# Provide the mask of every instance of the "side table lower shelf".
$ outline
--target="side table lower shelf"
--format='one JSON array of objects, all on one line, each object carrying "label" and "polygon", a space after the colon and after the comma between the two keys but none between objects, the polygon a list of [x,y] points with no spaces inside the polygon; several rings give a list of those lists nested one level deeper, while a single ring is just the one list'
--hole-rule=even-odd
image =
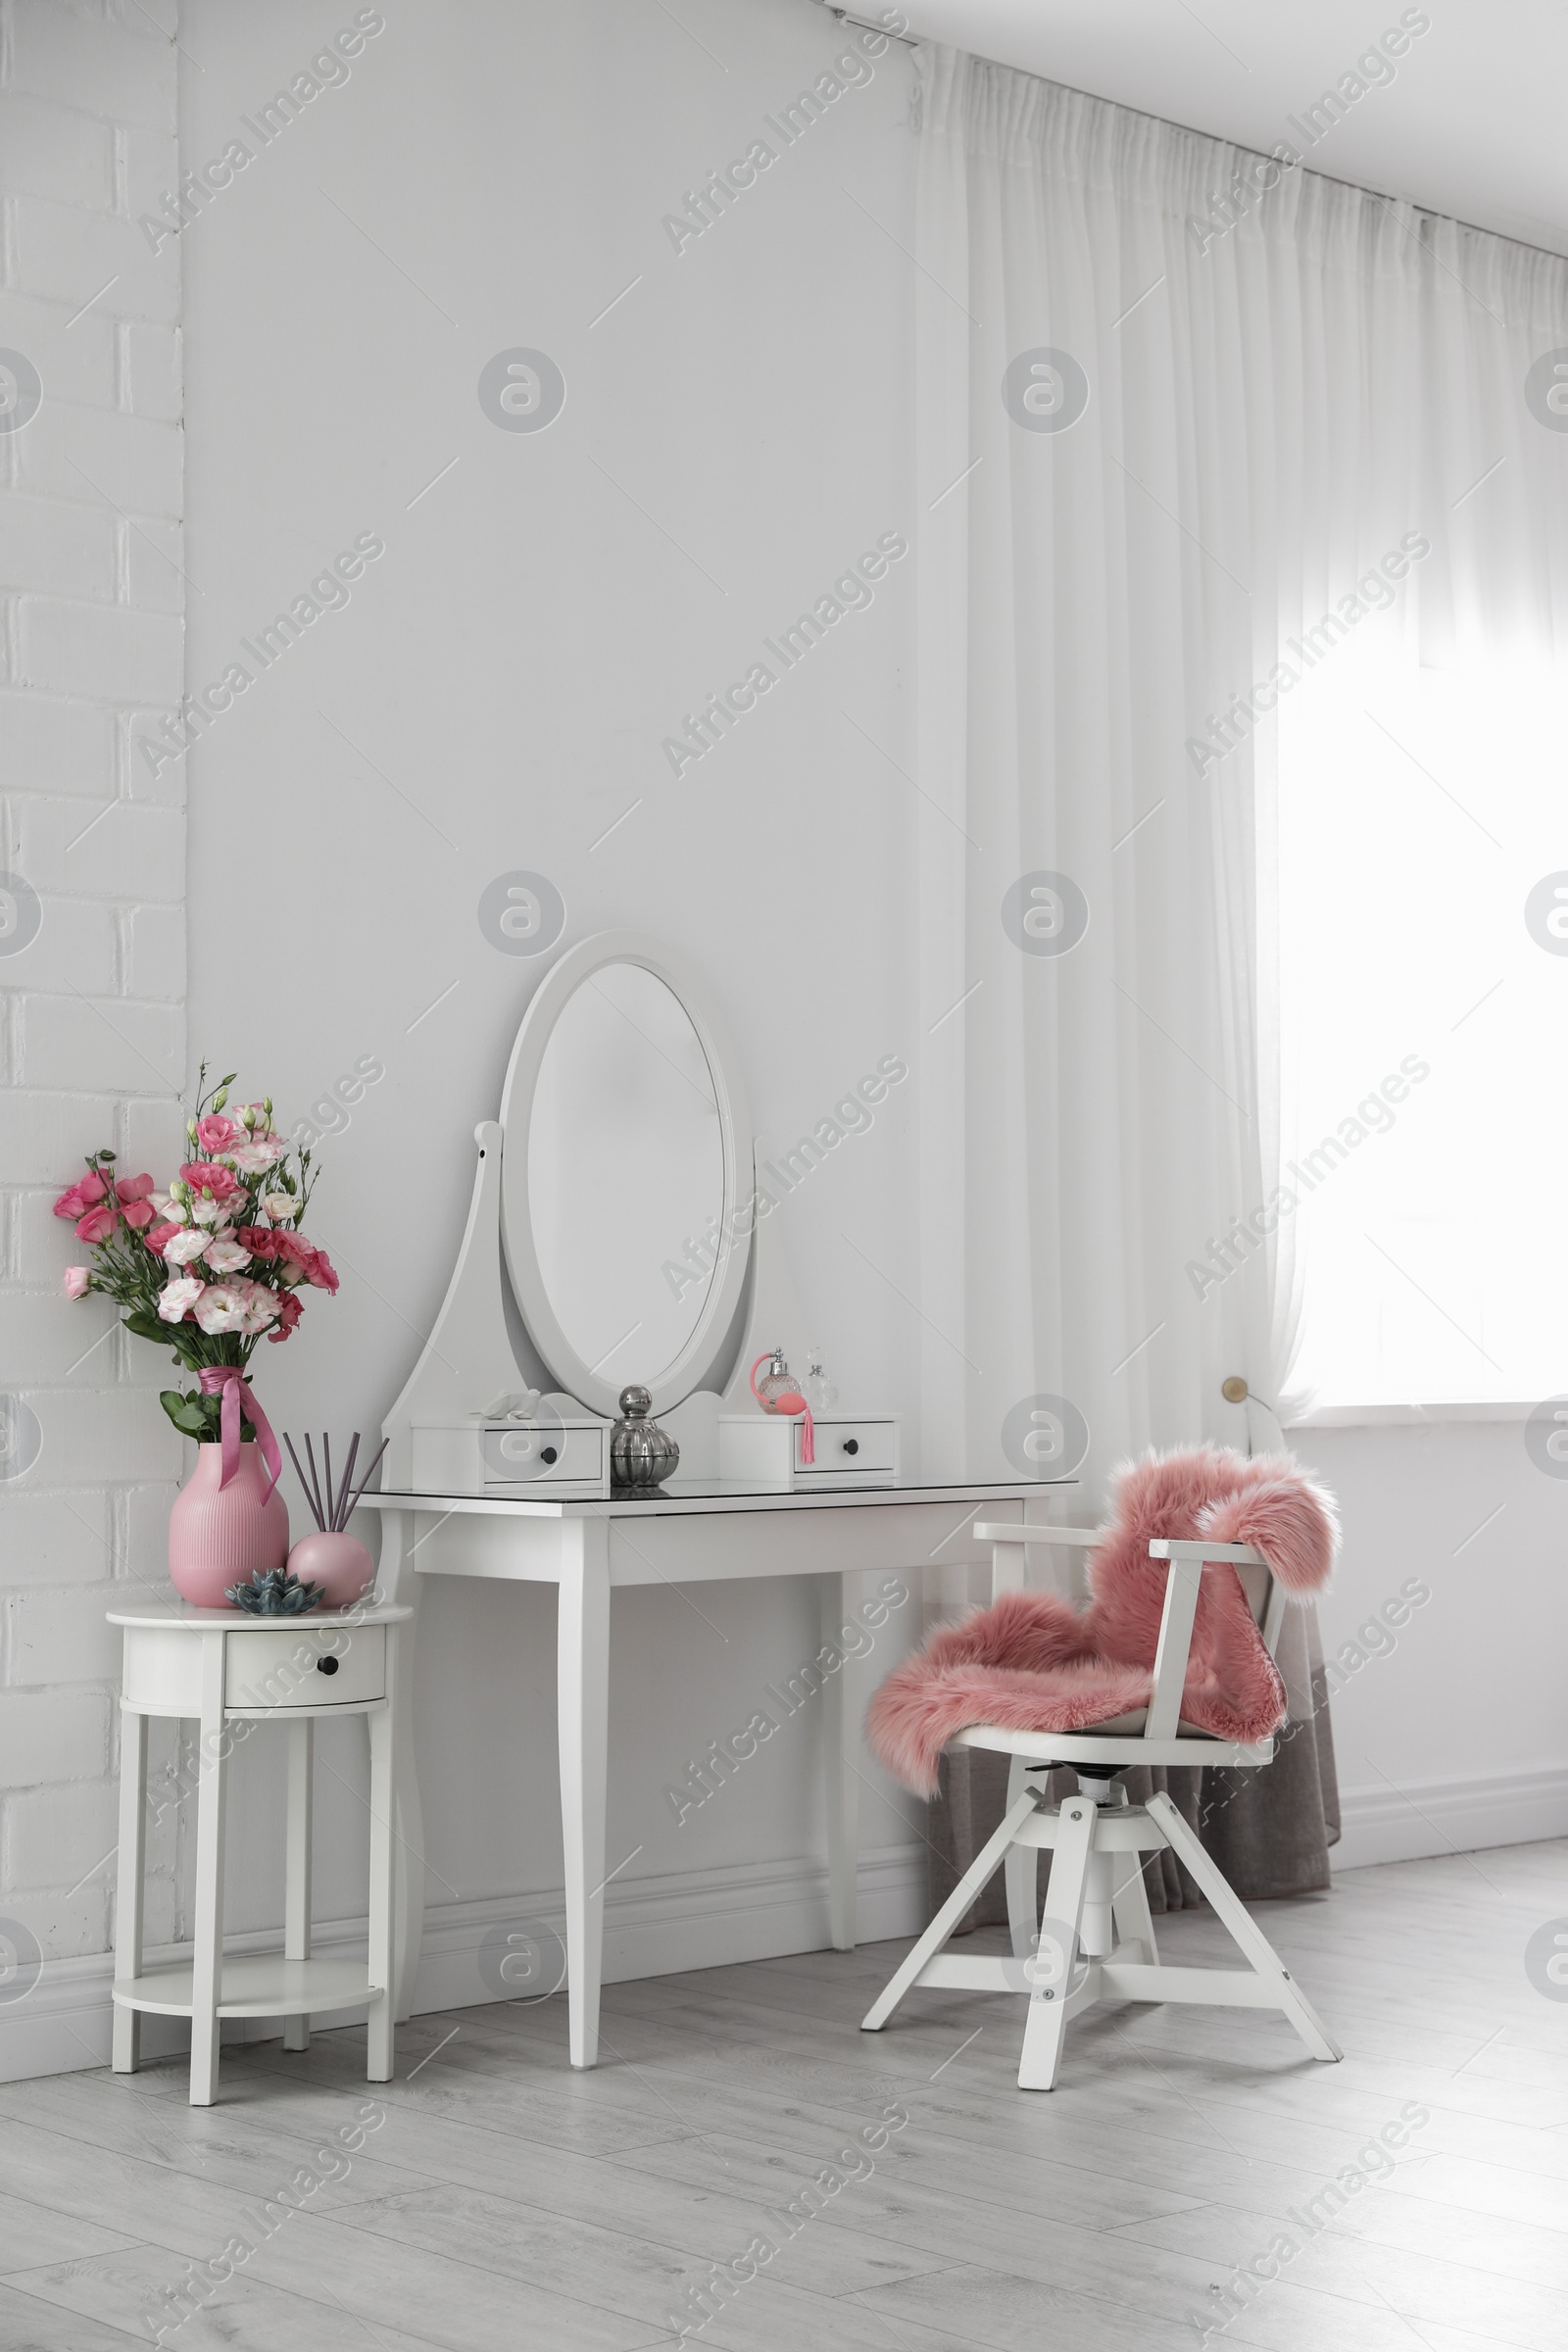
[{"label": "side table lower shelf", "polygon": [[[217,2002],[218,2018],[306,2016],[384,2001],[387,1991],[370,1984],[365,1962],[339,1959],[290,1959],[281,1954],[224,1955]],[[152,2014],[190,2018],[194,2012],[194,1962],[161,1966],[114,1984],[113,2000],[121,2007]]]}]

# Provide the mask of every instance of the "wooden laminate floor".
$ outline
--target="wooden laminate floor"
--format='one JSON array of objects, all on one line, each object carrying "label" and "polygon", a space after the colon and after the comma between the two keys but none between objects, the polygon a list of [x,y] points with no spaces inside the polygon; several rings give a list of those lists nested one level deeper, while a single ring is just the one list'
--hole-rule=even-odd
[{"label": "wooden laminate floor", "polygon": [[[688,2293],[761,2238],[777,2248],[688,2341],[728,2352],[1156,2352],[1208,2340],[1285,2352],[1555,2352],[1568,2345],[1568,2005],[1535,1988],[1524,1968],[1531,1934],[1568,1910],[1568,1846],[1556,1842],[1355,1871],[1327,1897],[1258,1907],[1260,1920],[1348,2051],[1342,2066],[1314,2065],[1284,2022],[1248,2012],[1102,2007],[1070,2030],[1061,2086],[1049,2097],[1016,2090],[1020,2003],[969,1993],[915,1993],[882,2035],[861,2035],[857,2022],[901,1953],[887,1944],[616,1985],[606,1994],[606,2063],[584,2076],[565,2065],[564,1999],[423,2016],[400,2034],[396,2082],[373,2092],[364,2082],[364,2029],[317,2034],[307,2055],[254,2043],[225,2053],[220,2105],[190,2110],[182,2062],[162,2062],[129,2079],[88,2072],[0,2087],[0,2345],[8,2352],[114,2352],[130,2340],[244,2352],[631,2351],[677,2340],[670,2313],[701,2318]],[[1157,1922],[1164,1958],[1218,1963],[1229,1954],[1211,1918]],[[800,2195],[859,2131],[895,2122],[884,2148],[812,2201]],[[1356,2157],[1411,2110],[1424,2115],[1396,2156]],[[1254,2259],[1276,2275],[1224,2304],[1213,2295]],[[250,2246],[223,2283],[189,2281],[231,2243]]]}]

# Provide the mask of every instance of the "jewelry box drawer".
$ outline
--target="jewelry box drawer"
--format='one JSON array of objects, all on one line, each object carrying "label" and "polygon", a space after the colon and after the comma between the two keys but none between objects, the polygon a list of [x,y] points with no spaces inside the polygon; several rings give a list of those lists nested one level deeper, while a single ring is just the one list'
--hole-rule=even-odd
[{"label": "jewelry box drawer", "polygon": [[597,1484],[604,1480],[608,1468],[607,1431],[602,1423],[544,1425],[513,1424],[484,1429],[480,1448],[485,1489],[514,1485],[543,1486]]},{"label": "jewelry box drawer", "polygon": [[425,1494],[527,1494],[536,1490],[567,1490],[577,1495],[609,1493],[609,1423],[593,1418],[565,1419],[547,1411],[534,1421],[462,1421],[416,1423],[412,1430],[412,1487]]},{"label": "jewelry box drawer", "polygon": [[794,1474],[800,1482],[826,1476],[863,1477],[869,1474],[893,1474],[896,1468],[896,1424],[890,1419],[849,1419],[816,1418],[813,1431],[814,1461],[808,1463],[804,1460],[805,1421],[793,1422]]},{"label": "jewelry box drawer", "polygon": [[226,1640],[224,1705],[235,1708],[305,1707],[365,1702],[385,1695],[385,1635],[381,1626],[310,1625],[307,1618],[285,1628],[229,1635]]}]

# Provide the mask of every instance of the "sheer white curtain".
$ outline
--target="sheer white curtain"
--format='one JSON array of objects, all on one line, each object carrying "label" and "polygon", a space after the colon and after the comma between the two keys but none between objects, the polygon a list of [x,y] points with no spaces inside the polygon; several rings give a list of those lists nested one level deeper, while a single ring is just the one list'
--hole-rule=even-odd
[{"label": "sheer white curtain", "polygon": [[[1554,639],[1568,624],[1561,503],[1568,444],[1549,402],[1552,346],[1568,344],[1563,264],[1293,168],[1263,174],[1248,153],[979,60],[921,50],[917,363],[920,622],[923,1437],[926,1469],[942,1471],[1081,1448],[1089,1505],[1112,1461],[1152,1441],[1274,1442],[1272,1426],[1221,1401],[1226,1374],[1278,1400],[1295,1348],[1294,1218],[1280,1215],[1282,1100],[1277,957],[1277,705],[1375,635],[1431,660],[1461,643]],[[1334,905],[1322,908],[1321,956],[1335,956]]]}]

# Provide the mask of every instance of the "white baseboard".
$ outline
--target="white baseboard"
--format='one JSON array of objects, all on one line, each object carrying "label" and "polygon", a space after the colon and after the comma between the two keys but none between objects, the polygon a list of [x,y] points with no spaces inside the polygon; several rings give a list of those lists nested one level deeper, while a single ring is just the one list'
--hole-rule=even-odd
[{"label": "white baseboard", "polygon": [[[616,1982],[822,1949],[829,1945],[827,1873],[823,1864],[802,1858],[725,1866],[615,1884],[606,1896],[605,1980]],[[25,1996],[0,2004],[0,2082],[108,2065],[111,2045],[113,1959],[103,1954],[45,1963]],[[429,1907],[414,2009],[417,2013],[493,2002],[504,1993],[480,1972],[480,1946],[526,1929],[564,1929],[564,1893],[553,1889]],[[919,1845],[862,1854],[858,1873],[858,1935],[863,1942],[914,1936],[928,1917],[925,1853]],[[318,1956],[365,1954],[367,1921],[317,1922],[312,1945]],[[142,2049],[149,2059],[189,2047],[184,2021],[144,2016]],[[276,2021],[240,2021],[223,2027],[224,2040],[276,2037]],[[277,1932],[227,1936],[224,1948],[235,1954],[277,1947]],[[148,1966],[189,1956],[171,1947],[146,1952]]]},{"label": "white baseboard", "polygon": [[1335,1872],[1377,1863],[1415,1859],[1568,1836],[1568,1767],[1554,1766],[1409,1783],[1397,1790],[1387,1784],[1341,1790],[1343,1836],[1330,1854]]}]

